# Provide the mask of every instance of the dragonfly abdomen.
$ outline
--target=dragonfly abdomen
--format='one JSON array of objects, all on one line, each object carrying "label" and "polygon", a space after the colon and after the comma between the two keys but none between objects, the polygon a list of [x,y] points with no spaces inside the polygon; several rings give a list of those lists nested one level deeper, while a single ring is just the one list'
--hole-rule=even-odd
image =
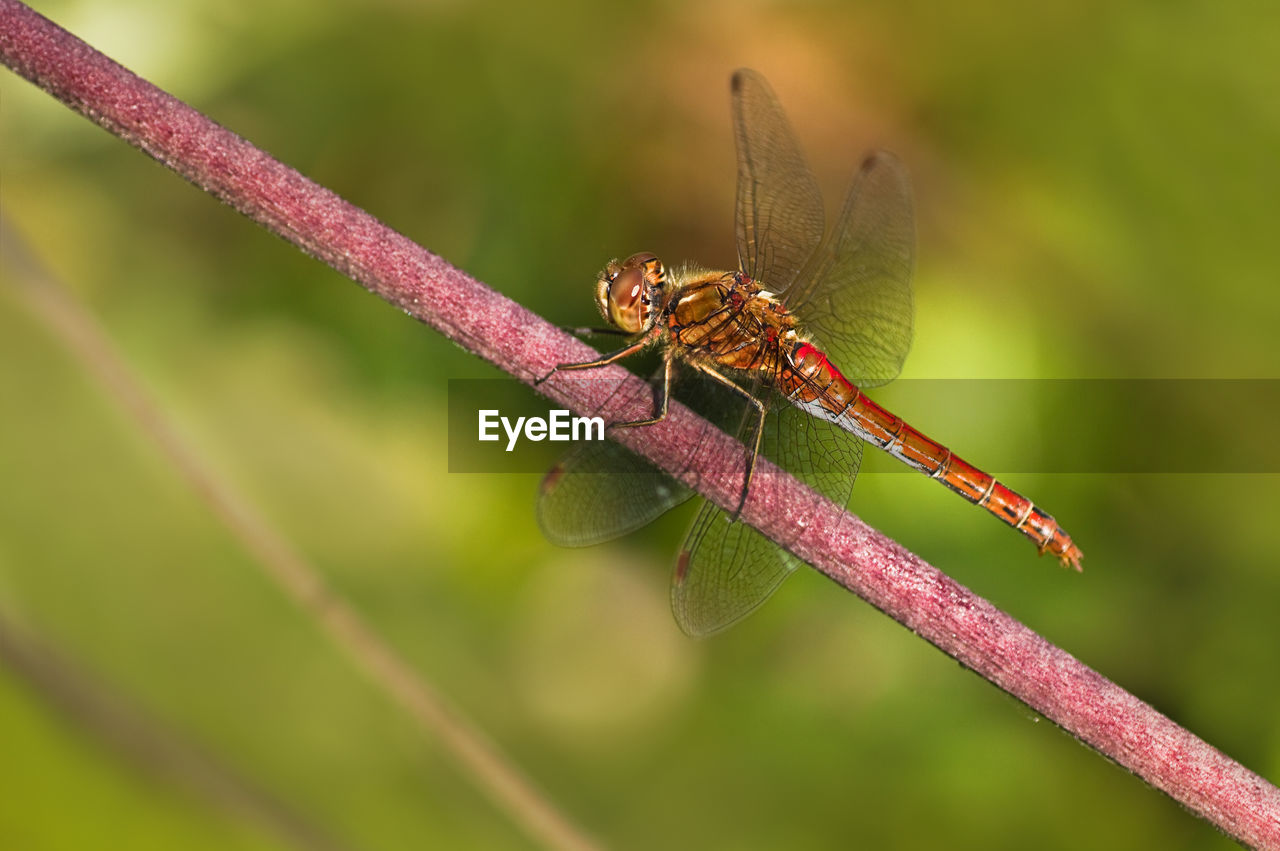
[{"label": "dragonfly abdomen", "polygon": [[935,479],[970,502],[978,505],[1031,539],[1042,552],[1050,552],[1065,565],[1078,569],[1082,554],[1053,518],[1035,506],[1032,501],[1002,484],[994,477],[973,466],[870,399],[842,375],[820,350],[805,342],[799,342],[782,362],[775,380],[779,391],[794,405],[859,436],[916,470]]}]

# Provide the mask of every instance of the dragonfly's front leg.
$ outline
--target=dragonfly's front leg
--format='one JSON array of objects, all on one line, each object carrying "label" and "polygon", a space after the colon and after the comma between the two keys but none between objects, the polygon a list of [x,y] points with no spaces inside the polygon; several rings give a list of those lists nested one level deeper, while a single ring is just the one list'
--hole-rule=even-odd
[{"label": "dragonfly's front leg", "polygon": [[696,368],[708,376],[746,398],[757,411],[757,420],[747,459],[747,467],[739,502],[731,518],[736,521],[745,504],[759,451],[767,408],[762,401],[730,379],[706,365],[697,364]]},{"label": "dragonfly's front leg", "polygon": [[551,372],[561,371],[580,370],[603,367],[614,363],[643,349],[649,343],[648,339],[642,339],[595,360],[577,363],[558,364]]},{"label": "dragonfly's front leg", "polygon": [[[641,350],[650,344],[656,336],[656,332],[649,332],[635,342],[593,361],[557,365],[552,371],[534,384],[540,384],[558,371],[583,370],[607,366]],[[613,424],[614,429],[654,424],[664,419],[667,415],[674,360],[674,350],[668,350],[664,355],[664,369],[660,395],[657,405],[658,411],[656,415],[647,419]]]},{"label": "dragonfly's front leg", "polygon": [[641,350],[651,343],[652,334],[646,334],[644,337],[613,352],[591,361],[575,363],[558,364],[547,374],[535,382],[535,386],[544,382],[557,372],[561,371],[582,370],[607,366]]}]

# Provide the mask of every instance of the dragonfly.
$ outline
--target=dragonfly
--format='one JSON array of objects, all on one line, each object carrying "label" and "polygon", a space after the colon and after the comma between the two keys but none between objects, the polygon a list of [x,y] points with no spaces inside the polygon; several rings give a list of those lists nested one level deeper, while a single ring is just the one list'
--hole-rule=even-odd
[{"label": "dragonfly", "polygon": [[[707,379],[697,383],[739,402],[738,432],[748,456],[742,494],[744,503],[757,457],[761,452],[823,495],[845,506],[861,462],[863,442],[872,444],[996,516],[1066,566],[1080,570],[1081,552],[1051,515],[868,398],[862,390],[886,384],[900,373],[912,339],[915,232],[911,185],[903,164],[889,152],[872,152],[857,171],[840,214],[828,234],[821,194],[776,96],[762,75],[744,68],[731,77],[731,107],[738,165],[735,225],[739,270],[717,271],[691,267],[670,270],[651,252],[608,263],[596,280],[596,303],[611,332],[628,336],[626,346],[592,361],[558,365],[556,372],[597,369],[654,346],[661,351],[652,417],[614,427],[641,427],[664,419],[678,371]],[[571,546],[593,545],[633,531],[691,496],[689,488],[612,441],[580,445],[548,472],[539,488],[538,521],[551,542]],[[794,556],[710,501],[702,505],[678,555],[671,588],[672,613],[685,633],[700,637],[723,630],[757,608],[801,562]]]}]

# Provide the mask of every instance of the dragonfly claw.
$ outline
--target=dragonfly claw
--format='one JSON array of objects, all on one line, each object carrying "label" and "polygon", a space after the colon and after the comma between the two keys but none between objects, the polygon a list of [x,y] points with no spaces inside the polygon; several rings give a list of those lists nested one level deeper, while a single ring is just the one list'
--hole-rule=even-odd
[{"label": "dragonfly claw", "polygon": [[1050,548],[1054,540],[1050,539],[1037,547],[1039,555],[1043,556],[1047,552],[1051,553],[1060,563],[1063,568],[1073,569],[1077,572],[1082,572],[1081,562],[1084,555],[1068,538],[1064,548],[1059,552]]}]

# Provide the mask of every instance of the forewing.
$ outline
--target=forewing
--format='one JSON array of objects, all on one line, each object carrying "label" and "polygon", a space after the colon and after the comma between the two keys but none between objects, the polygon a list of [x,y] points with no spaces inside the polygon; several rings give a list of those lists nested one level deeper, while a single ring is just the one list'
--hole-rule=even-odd
[{"label": "forewing", "polygon": [[741,270],[775,292],[789,288],[821,243],[825,226],[823,206],[818,184],[808,168],[785,115],[768,83],[760,74],[748,69],[739,69],[732,78],[732,115],[738,159],[738,177],[735,224]]},{"label": "forewing", "polygon": [[887,383],[899,374],[912,340],[913,303],[910,285],[914,265],[915,231],[911,189],[907,172],[896,156],[879,151],[866,159],[854,180],[840,216],[829,239],[790,289],[782,294],[787,307],[795,312],[812,336],[814,344],[823,349],[835,366],[858,387],[869,387]]},{"label": "forewing", "polygon": [[616,538],[642,527],[690,497],[692,491],[644,459],[612,441],[582,443],[571,450],[543,477],[537,504],[537,521],[545,536],[555,544],[563,546],[589,546]]}]

